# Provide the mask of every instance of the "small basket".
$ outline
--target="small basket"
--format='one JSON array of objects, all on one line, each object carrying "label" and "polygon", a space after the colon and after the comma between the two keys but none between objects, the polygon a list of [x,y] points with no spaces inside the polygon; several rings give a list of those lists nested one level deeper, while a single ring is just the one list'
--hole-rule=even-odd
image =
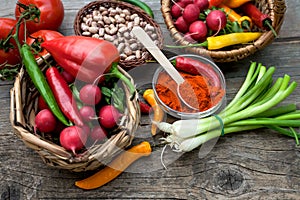
[{"label": "small basket", "polygon": [[[10,92],[11,94],[11,103],[10,120],[15,133],[28,147],[36,151],[47,165],[76,172],[94,170],[108,163],[116,155],[131,144],[140,119],[140,112],[136,94],[133,100],[129,100],[130,98],[129,89],[123,84],[126,97],[126,110],[117,129],[114,130],[114,134],[102,143],[93,144],[89,147],[86,147],[86,150],[78,156],[74,156],[71,152],[67,151],[62,147],[47,137],[34,133],[34,119],[38,109],[38,91],[37,91],[25,70],[22,68],[16,78],[13,87]],[[46,64],[42,59],[38,59],[38,63],[41,68],[46,68]],[[128,78],[133,82],[133,80],[129,74],[119,67],[119,70]],[[49,63],[53,62],[52,58],[49,54],[45,57]]]},{"label": "small basket", "polygon": [[[226,48],[226,50],[208,50],[202,47],[191,47],[185,48],[186,51],[197,54],[202,55],[210,56],[215,62],[231,62],[240,60],[245,58],[259,50],[264,48],[274,40],[274,34],[270,31],[264,31],[263,33],[257,40],[250,44],[244,44],[232,46],[232,48]],[[283,20],[286,9],[285,0],[256,0],[252,2],[264,13],[269,15],[272,21],[272,25],[276,32],[279,33]],[[171,14],[171,10],[172,0],[161,0],[161,10],[167,27],[171,35],[175,41],[181,45],[189,45],[190,43],[184,39],[183,35],[175,28],[173,20]],[[259,30],[255,25],[252,29]]]},{"label": "small basket", "polygon": [[[74,31],[76,35],[86,36],[99,38],[107,40],[113,43],[117,46],[120,53],[120,61],[119,63],[121,67],[127,70],[134,67],[138,66],[144,63],[148,60],[152,60],[152,57],[148,51],[138,42],[130,42],[129,39],[134,37],[128,35],[124,36],[124,33],[119,32],[121,26],[118,21],[110,22],[105,23],[103,11],[100,11],[102,17],[92,18],[98,21],[93,25],[89,24],[93,22],[86,22],[86,16],[93,16],[93,12],[99,12],[100,7],[104,7],[108,9],[116,8],[125,9],[129,11],[131,15],[136,14],[145,22],[155,28],[151,31],[156,34],[155,38],[150,35],[160,49],[161,49],[163,45],[163,41],[162,32],[158,24],[143,10],[138,7],[128,3],[120,1],[112,0],[97,0],[89,3],[79,10],[75,18],[74,25]],[[138,50],[142,50],[143,53],[135,58],[130,57],[130,55],[128,48],[125,53],[119,45],[119,39],[129,41],[130,45],[134,43],[139,44]],[[85,24],[87,24],[90,26],[97,26],[99,29],[99,32],[94,34],[89,35],[89,31],[85,32],[84,30],[88,28]],[[112,24],[118,27],[118,31],[114,34],[111,35],[115,38],[110,38],[108,32],[113,29],[109,29]],[[131,25],[129,26],[127,20],[126,27],[128,27],[128,32],[132,29]],[[102,37],[103,29],[105,30],[106,37]],[[129,54],[129,57],[123,57],[126,53]],[[138,55],[135,50],[131,50],[135,51],[134,54]],[[145,28],[143,23],[141,27]],[[121,24],[124,22],[120,22]]]}]

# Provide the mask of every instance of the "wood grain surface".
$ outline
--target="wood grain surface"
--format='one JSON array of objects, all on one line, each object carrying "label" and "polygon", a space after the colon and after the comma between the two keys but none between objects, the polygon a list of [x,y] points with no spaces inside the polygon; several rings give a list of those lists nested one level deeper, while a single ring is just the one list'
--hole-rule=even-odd
[{"label": "wood grain surface", "polygon": [[[45,165],[37,153],[26,147],[23,143],[13,132],[9,121],[10,99],[9,91],[13,82],[5,81],[0,82],[0,103],[1,107],[0,122],[0,199],[135,199],[300,199],[300,153],[299,148],[295,146],[295,140],[266,129],[229,134],[218,139],[212,149],[206,156],[199,158],[199,149],[179,156],[168,164],[168,169],[163,169],[158,156],[143,159],[136,163],[127,171],[121,174],[117,179],[98,189],[86,191],[76,188],[74,182],[92,174],[94,172],[74,173],[65,170],[55,169]],[[287,10],[284,22],[278,38],[269,46],[244,60],[238,62],[223,64],[219,64],[225,74],[228,92],[227,101],[231,99],[238,89],[243,81],[249,65],[251,61],[261,62],[267,66],[277,66],[275,76],[281,76],[285,73],[291,75],[292,79],[300,83],[300,16],[299,12],[300,2],[296,0],[288,0],[287,5]],[[83,0],[63,0],[65,11],[65,18],[60,30],[65,35],[73,35],[73,21],[78,10],[91,1]],[[171,44],[172,40],[166,27],[161,13],[159,0],[146,0],[154,11],[155,19],[161,26],[166,44]],[[15,1],[7,1],[1,0],[0,17],[13,17]],[[284,102],[300,104],[300,87]],[[165,158],[172,157],[173,153],[166,151]]]}]

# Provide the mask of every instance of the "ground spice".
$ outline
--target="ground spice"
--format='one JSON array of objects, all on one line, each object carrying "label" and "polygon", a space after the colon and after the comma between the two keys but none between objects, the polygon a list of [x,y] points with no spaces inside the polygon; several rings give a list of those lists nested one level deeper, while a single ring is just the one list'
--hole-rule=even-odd
[{"label": "ground spice", "polygon": [[[180,87],[180,92],[183,99],[190,105],[197,108],[201,111],[207,110],[217,104],[222,98],[224,94],[224,89],[220,88],[213,87],[208,80],[204,77],[200,75],[192,75],[184,72],[180,72],[185,81]],[[177,83],[165,72],[161,72],[158,79],[156,86],[156,91],[161,101],[169,107],[175,110],[182,112],[198,112],[193,110],[182,103],[178,96],[177,91]]]}]

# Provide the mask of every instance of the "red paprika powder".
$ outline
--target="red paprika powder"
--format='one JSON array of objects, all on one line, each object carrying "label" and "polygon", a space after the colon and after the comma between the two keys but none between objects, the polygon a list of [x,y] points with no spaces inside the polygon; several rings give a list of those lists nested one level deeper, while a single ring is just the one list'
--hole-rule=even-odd
[{"label": "red paprika powder", "polygon": [[[200,112],[207,110],[219,103],[223,97],[225,93],[222,88],[216,87],[210,84],[211,81],[207,80],[207,78],[201,75],[193,75],[183,72],[179,72],[186,81],[180,86],[180,92],[183,99],[190,105],[194,107],[199,109]],[[177,93],[177,83],[165,72],[161,72],[158,78],[156,86],[156,91],[161,101],[169,107],[180,112],[199,112],[188,107],[183,103],[182,103]],[[195,97],[197,98],[195,101]]]}]

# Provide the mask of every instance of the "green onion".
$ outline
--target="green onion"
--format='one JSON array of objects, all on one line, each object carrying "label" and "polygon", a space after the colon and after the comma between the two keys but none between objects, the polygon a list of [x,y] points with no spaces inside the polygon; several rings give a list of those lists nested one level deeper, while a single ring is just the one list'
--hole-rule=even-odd
[{"label": "green onion", "polygon": [[222,119],[223,124],[214,116],[210,116],[205,118],[197,119],[178,120],[171,124],[166,122],[156,123],[157,127],[162,131],[170,134],[162,139],[173,148],[174,151],[185,152],[190,151],[198,147],[202,144],[221,135],[222,127],[225,134],[261,128],[269,128],[289,137],[294,137],[297,143],[300,135],[294,131],[293,127],[300,127],[300,113],[295,104],[277,106],[282,102],[294,91],[297,85],[296,81],[290,81],[290,75],[277,78],[274,82],[273,77],[276,68],[272,66],[267,68],[260,63],[252,62],[248,71],[246,78],[239,90],[231,101],[217,116]]}]

